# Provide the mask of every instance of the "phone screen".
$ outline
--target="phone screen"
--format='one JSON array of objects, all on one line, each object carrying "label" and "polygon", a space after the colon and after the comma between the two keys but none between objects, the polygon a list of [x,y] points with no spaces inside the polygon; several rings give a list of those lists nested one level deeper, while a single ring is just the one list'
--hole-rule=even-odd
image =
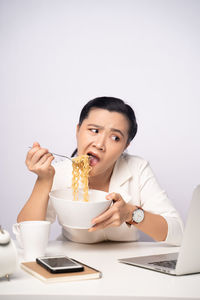
[{"label": "phone screen", "polygon": [[74,272],[83,271],[84,269],[83,265],[65,256],[59,256],[57,257],[45,257],[37,258],[36,261],[39,264],[44,267],[48,270],[52,272]]},{"label": "phone screen", "polygon": [[42,259],[43,261],[44,262],[50,266],[54,268],[67,267],[77,266],[78,264],[75,262],[65,257],[61,257],[55,258],[56,257],[52,258],[44,258]]}]

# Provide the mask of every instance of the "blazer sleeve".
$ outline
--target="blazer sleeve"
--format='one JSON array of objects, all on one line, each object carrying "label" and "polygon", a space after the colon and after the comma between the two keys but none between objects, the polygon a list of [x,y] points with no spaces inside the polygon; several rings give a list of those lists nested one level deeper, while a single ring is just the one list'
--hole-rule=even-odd
[{"label": "blazer sleeve", "polygon": [[179,246],[181,242],[182,238],[183,230],[183,223],[180,216],[172,204],[165,191],[161,188],[156,179],[150,166],[148,162],[145,162],[142,167],[140,171],[140,181],[139,179],[140,185],[139,184],[140,192],[140,199],[142,208],[147,211],[163,216],[167,222],[168,226],[168,233],[165,241],[166,243]]}]

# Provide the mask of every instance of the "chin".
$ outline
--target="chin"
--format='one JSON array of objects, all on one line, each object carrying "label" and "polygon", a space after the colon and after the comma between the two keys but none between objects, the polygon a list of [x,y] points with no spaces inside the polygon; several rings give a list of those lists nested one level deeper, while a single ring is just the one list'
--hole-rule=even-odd
[{"label": "chin", "polygon": [[92,168],[89,174],[89,177],[94,177],[101,174],[102,172],[99,171],[94,168],[96,167],[92,167]]}]

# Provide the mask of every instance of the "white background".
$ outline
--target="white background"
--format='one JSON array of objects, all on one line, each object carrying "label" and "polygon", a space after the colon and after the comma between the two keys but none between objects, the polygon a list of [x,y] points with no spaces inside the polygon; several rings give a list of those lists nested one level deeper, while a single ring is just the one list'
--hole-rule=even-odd
[{"label": "white background", "polygon": [[[30,195],[36,176],[28,171],[24,163],[28,147],[36,140],[51,151],[70,155],[76,146],[75,129],[81,109],[86,102],[94,97],[106,95],[122,98],[132,106],[136,114],[139,127],[138,133],[129,149],[129,153],[141,156],[149,161],[161,186],[165,189],[185,221],[193,188],[200,182],[200,136],[199,132],[200,124],[199,116],[200,102],[200,1],[190,0],[101,0],[97,1],[93,0],[0,0],[0,99],[1,103],[0,118],[1,145],[0,150],[0,176],[1,182],[0,205],[0,223],[10,232],[18,213]],[[51,234],[52,239],[60,232],[58,225],[54,225]]]}]

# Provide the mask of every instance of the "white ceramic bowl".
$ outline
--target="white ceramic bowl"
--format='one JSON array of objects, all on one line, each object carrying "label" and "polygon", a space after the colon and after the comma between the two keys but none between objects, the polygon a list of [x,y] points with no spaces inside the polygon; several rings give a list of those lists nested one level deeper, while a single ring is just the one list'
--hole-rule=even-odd
[{"label": "white ceramic bowl", "polygon": [[91,222],[94,217],[96,217],[108,209],[112,201],[113,200],[108,200],[104,197],[108,194],[102,191],[96,190],[89,190],[89,201],[87,202],[83,201],[83,192],[81,189],[79,192],[79,196],[78,201],[74,201],[73,198],[72,189],[71,188],[64,190],[56,190],[52,191],[49,195],[60,222],[64,225],[73,228],[87,229],[92,226]]}]

